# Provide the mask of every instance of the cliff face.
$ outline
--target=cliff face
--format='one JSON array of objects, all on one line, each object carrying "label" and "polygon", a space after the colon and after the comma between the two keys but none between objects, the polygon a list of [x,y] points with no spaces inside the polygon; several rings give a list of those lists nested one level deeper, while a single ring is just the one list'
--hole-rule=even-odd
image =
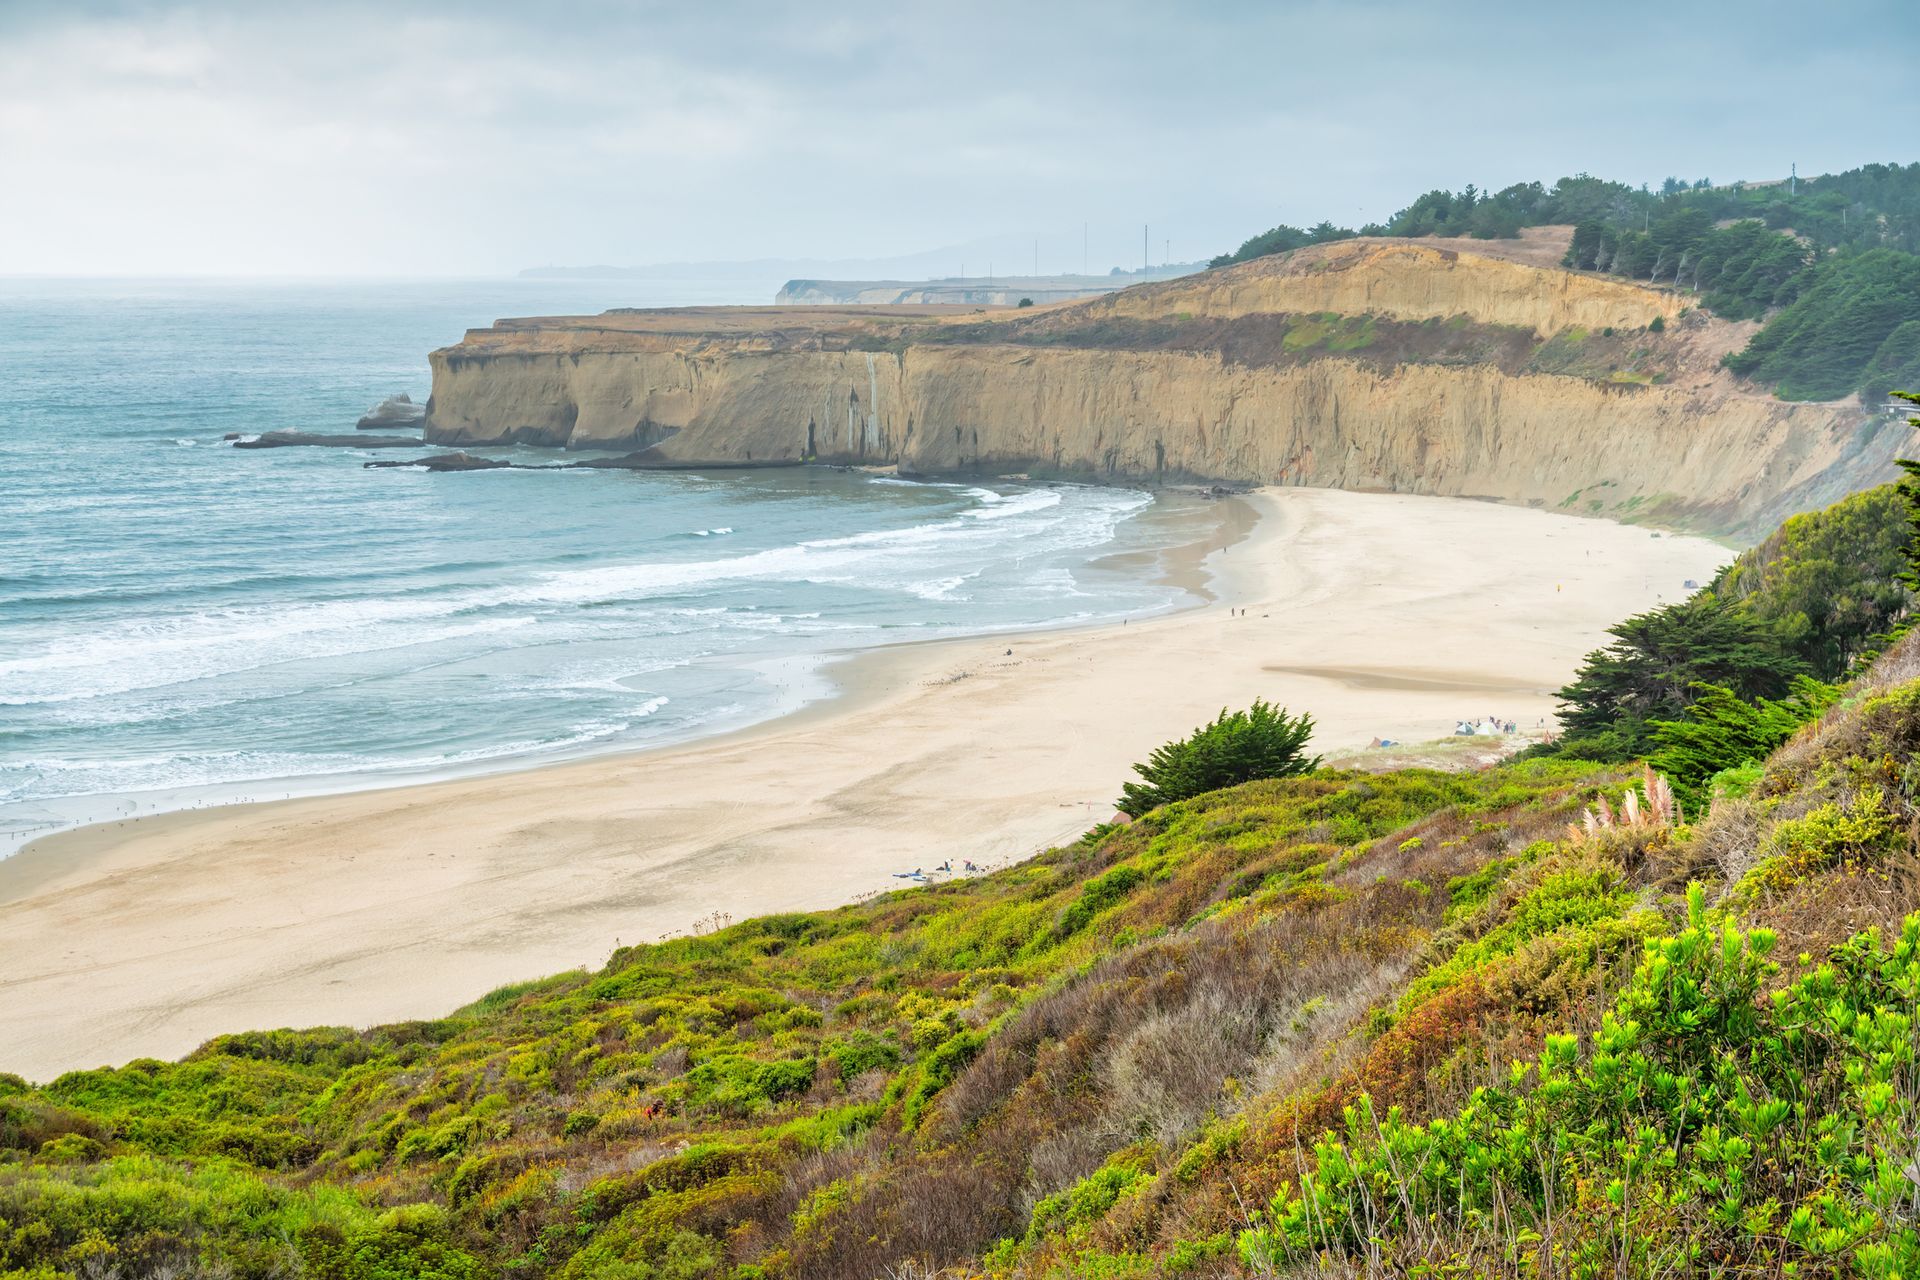
[{"label": "cliff face", "polygon": [[818,461],[888,463],[919,471],[1304,485],[1472,496],[1742,536],[1770,529],[1782,516],[1886,479],[1907,433],[1846,404],[1782,404],[1732,380],[1708,359],[1726,337],[1675,293],[1408,243],[1360,240],[1076,303],[995,314],[962,308],[712,309],[504,323],[433,355],[434,390],[425,431],[436,444],[524,443],[644,449],[661,462]]}]

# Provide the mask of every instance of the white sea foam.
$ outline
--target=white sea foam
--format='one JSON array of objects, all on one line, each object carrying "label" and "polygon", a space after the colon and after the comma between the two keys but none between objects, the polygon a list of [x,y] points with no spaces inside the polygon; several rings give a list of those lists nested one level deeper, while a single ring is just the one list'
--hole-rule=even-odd
[{"label": "white sea foam", "polygon": [[130,619],[111,632],[65,642],[37,654],[0,660],[0,705],[28,705],[115,694],[289,662],[433,645],[537,625],[554,611],[682,594],[755,579],[897,590],[924,600],[952,599],[954,589],[981,574],[977,567],[957,576],[946,568],[955,561],[991,561],[997,554],[1016,550],[1022,557],[1104,543],[1120,520],[1150,500],[1143,494],[1095,490],[1063,514],[1061,490],[1048,488],[1001,495],[955,517],[913,526],[811,540],[726,558],[608,565],[549,572],[521,584],[433,593],[258,606]]},{"label": "white sea foam", "polygon": [[[465,750],[394,757],[359,755],[343,752],[321,753],[242,751],[210,752],[113,760],[39,759],[8,766],[8,773],[71,773],[85,776],[85,785],[64,791],[69,795],[103,794],[343,774],[430,772],[523,755],[564,751],[627,733],[633,726],[633,720],[582,722],[555,736],[517,739]],[[661,696],[634,710],[635,719],[652,715],[669,702]]]},{"label": "white sea foam", "polygon": [[968,598],[955,594],[960,587],[979,576],[979,571],[907,583],[906,588],[910,593],[924,600],[937,601]]},{"label": "white sea foam", "polygon": [[[39,640],[24,627],[0,628],[0,702],[34,715],[47,759],[0,759],[0,801],[19,811],[49,797],[233,786],[283,779],[457,771],[495,760],[577,751],[627,738],[679,735],[746,715],[769,691],[740,683],[746,654],[822,652],[906,628],[1024,627],[1063,620],[1049,602],[1085,597],[1068,566],[1151,499],[1144,494],[1094,489],[1030,488],[1003,492],[941,484],[952,496],[943,514],[901,527],[870,529],[715,555],[544,568],[514,576],[506,559],[486,564],[491,583],[448,576],[439,588],[138,614],[87,634]],[[120,758],[56,748],[112,733],[127,741],[166,742],[184,727],[215,743],[220,716],[242,728],[226,738],[249,746],[166,755],[136,748]],[[357,698],[373,698],[396,711],[359,751],[280,748],[276,742],[327,742],[332,718]],[[443,729],[472,744],[488,707],[516,731],[489,745],[423,751]],[[817,586],[831,589],[834,607],[787,608]],[[688,532],[701,539],[734,534],[738,525],[717,523]],[[417,740],[407,726],[410,705],[421,708]]]},{"label": "white sea foam", "polygon": [[977,520],[1001,520],[1030,514],[1061,505],[1062,492],[1056,488],[1031,491],[1010,497],[1003,497],[976,510],[964,513],[965,517]]},{"label": "white sea foam", "polygon": [[456,610],[426,600],[366,599],[291,606],[257,606],[130,621],[113,632],[70,641],[38,655],[0,661],[0,706],[57,703],[168,685],[290,661],[333,658],[375,650],[387,651],[518,629],[538,622],[536,616],[500,616],[445,622]]}]

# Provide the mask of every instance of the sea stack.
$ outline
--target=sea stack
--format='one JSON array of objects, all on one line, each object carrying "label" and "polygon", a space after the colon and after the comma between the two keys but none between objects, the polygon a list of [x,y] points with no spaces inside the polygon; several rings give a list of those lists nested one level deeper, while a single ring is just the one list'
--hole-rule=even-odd
[{"label": "sea stack", "polygon": [[412,402],[408,393],[398,393],[387,398],[371,409],[356,422],[356,430],[384,430],[418,428],[423,424],[427,406]]}]

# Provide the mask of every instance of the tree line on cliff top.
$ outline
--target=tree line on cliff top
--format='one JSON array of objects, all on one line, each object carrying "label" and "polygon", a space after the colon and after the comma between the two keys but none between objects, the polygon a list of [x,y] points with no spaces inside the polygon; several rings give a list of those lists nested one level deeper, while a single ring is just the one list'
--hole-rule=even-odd
[{"label": "tree line on cliff top", "polygon": [[1920,165],[1879,164],[1790,183],[1715,185],[1705,177],[1691,183],[1669,177],[1659,191],[1584,175],[1560,179],[1551,188],[1534,181],[1487,193],[1470,184],[1461,191],[1430,190],[1386,221],[1353,229],[1322,222],[1313,228],[1273,227],[1211,262],[1216,267],[1357,236],[1464,236],[1485,239],[1514,238],[1526,227],[1571,224],[1576,229],[1563,265],[1692,291],[1705,309],[1726,319],[1768,319],[1747,348],[1726,358],[1732,371],[1766,383],[1785,399],[1834,400],[1858,391],[1866,403],[1882,401],[1893,388],[1920,382]]}]

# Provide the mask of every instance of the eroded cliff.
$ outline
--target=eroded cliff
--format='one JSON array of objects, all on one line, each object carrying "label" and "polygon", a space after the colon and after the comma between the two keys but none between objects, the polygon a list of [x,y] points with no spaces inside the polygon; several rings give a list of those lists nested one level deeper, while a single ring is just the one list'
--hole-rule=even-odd
[{"label": "eroded cliff", "polygon": [[814,460],[897,464],[908,470],[1340,487],[1472,496],[1741,536],[1769,529],[1784,515],[1886,479],[1907,433],[1848,404],[1785,404],[1717,369],[1736,328],[1689,311],[1684,295],[1415,242],[1351,241],[1061,306],[994,312],[959,307],[715,308],[501,322],[435,354],[427,439],[452,445],[516,441],[577,447],[639,448],[664,463]]}]

